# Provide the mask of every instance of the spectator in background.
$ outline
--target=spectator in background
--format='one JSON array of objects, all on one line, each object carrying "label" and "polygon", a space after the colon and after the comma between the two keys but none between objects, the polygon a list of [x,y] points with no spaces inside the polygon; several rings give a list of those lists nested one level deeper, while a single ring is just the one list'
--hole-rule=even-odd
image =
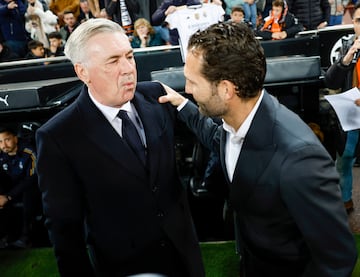
[{"label": "spectator in background", "polygon": [[17,60],[19,59],[19,56],[8,47],[4,42],[0,40],[0,62],[7,62]]},{"label": "spectator in background", "polygon": [[141,17],[140,2],[143,0],[105,0],[105,8],[107,13],[113,20],[122,26],[128,36],[132,36],[134,29],[134,23],[137,19]]},{"label": "spectator in background", "polygon": [[25,27],[27,31],[30,35],[31,40],[36,40],[42,42],[45,48],[49,48],[49,43],[47,35],[45,31],[44,30],[44,26],[40,17],[36,14],[32,14],[27,17]]},{"label": "spectator in background", "polygon": [[[36,155],[33,147],[18,139],[16,132],[9,128],[5,127],[0,127],[0,149],[1,147],[0,157],[0,225],[7,230],[4,232],[14,232],[12,233],[7,233],[7,238],[3,238],[2,242],[16,247],[23,248],[30,246],[32,225],[37,214],[40,210],[41,203],[39,191],[37,185],[37,177],[35,168],[36,164]],[[22,207],[22,218],[14,218],[16,207]],[[13,230],[17,223],[16,221],[22,221],[21,230]],[[14,234],[16,238],[11,238]]]},{"label": "spectator in background", "polygon": [[285,0],[274,0],[272,4],[272,9],[270,12],[269,16],[265,19],[263,25],[254,33],[258,36],[261,37],[265,40],[281,40],[287,38],[291,38],[295,36],[298,32],[302,31],[302,26],[298,22],[297,18],[292,14],[288,12],[287,4]]},{"label": "spectator in background", "polygon": [[75,18],[76,19],[77,19],[80,13],[80,0],[51,0],[49,5],[49,9],[56,15],[58,16],[60,27],[64,26],[66,24],[63,19],[64,17],[64,13],[70,11],[72,12]]},{"label": "spectator in background", "polygon": [[73,12],[71,11],[65,11],[63,15],[63,19],[65,23],[65,25],[64,26],[60,28],[60,32],[64,41],[66,42],[69,37],[74,30],[78,27],[80,23],[78,22],[77,21],[75,16]]},{"label": "spectator in background", "polygon": [[242,7],[240,6],[233,6],[231,10],[231,12],[229,22],[242,23],[247,24],[253,30],[251,22],[247,22],[245,19],[245,13]]},{"label": "spectator in background", "polygon": [[34,59],[45,58],[46,56],[46,52],[44,46],[45,45],[41,42],[36,40],[32,40],[28,42],[28,48],[29,50],[26,56],[24,57],[27,59]]},{"label": "spectator in background", "polygon": [[225,4],[226,4],[225,13],[225,20],[226,20],[230,19],[233,7],[239,7],[243,8],[244,4],[244,0],[224,0]]},{"label": "spectator in background", "polygon": [[[158,8],[152,15],[152,24],[156,26],[161,26],[159,25],[165,26],[167,25],[165,21],[166,16],[173,13],[177,10],[177,8],[185,5],[189,6],[193,5],[197,5],[201,4],[201,0],[164,0]],[[179,36],[178,32],[176,28],[172,29],[171,28],[169,32],[170,34],[170,40],[169,40],[171,45],[178,45],[179,43]]]},{"label": "spectator in background", "polygon": [[[30,15],[36,15],[40,17],[43,31],[47,34],[51,32],[56,31],[57,20],[57,16],[49,10],[44,10],[44,7],[42,3],[38,0],[28,0],[28,4],[25,16],[27,20]],[[31,33],[28,29],[26,30],[30,33]]]},{"label": "spectator in background", "polygon": [[[80,0],[80,13],[77,19],[77,20],[80,24],[90,19],[95,17],[92,13],[89,6],[88,0]],[[100,12],[101,11],[99,11],[98,16]]]},{"label": "spectator in background", "polygon": [[244,5],[243,5],[245,13],[245,20],[252,23],[251,24],[253,29],[256,30],[256,26],[257,12],[256,0],[244,0]]},{"label": "spectator in background", "polygon": [[64,56],[64,50],[62,37],[60,32],[53,32],[48,35],[48,36],[50,44],[48,51],[48,57]]},{"label": "spectator in background", "polygon": [[345,7],[348,3],[350,1],[344,0],[329,0],[330,5],[331,9],[330,15],[329,26],[340,25],[342,24],[342,21]]},{"label": "spectator in background", "polygon": [[[330,66],[325,75],[325,84],[329,89],[341,89],[342,93],[354,87],[360,88],[360,59],[354,59],[355,54],[360,51],[360,2],[354,6],[353,23],[355,34],[348,39],[343,39],[340,51],[340,56],[338,60]],[[356,157],[358,157],[360,153],[359,142],[360,134],[360,130],[352,130],[345,133],[339,124],[338,129],[331,135],[334,135],[336,139],[336,163],[337,169],[340,175],[340,186],[344,205],[348,213],[353,211],[352,191],[353,183],[353,167]],[[354,101],[354,107],[359,104],[360,99]]]},{"label": "spectator in background", "polygon": [[12,1],[14,0],[0,0],[0,29],[5,42],[6,42],[7,46],[21,58],[25,56],[27,49],[27,43],[28,39],[26,30],[25,29],[25,20],[24,16],[26,11],[26,7],[24,3],[20,0]]},{"label": "spectator in background", "polygon": [[330,19],[330,7],[329,0],[287,0],[288,7],[290,12],[298,19],[300,24],[302,24],[305,30],[313,30],[325,28],[327,26]]},{"label": "spectator in background", "polygon": [[134,31],[133,35],[131,39],[131,46],[134,48],[141,48],[154,46],[158,46],[167,44],[169,43],[164,40],[163,40],[160,33],[156,32],[154,28],[151,25],[149,21],[148,21],[144,18],[140,18],[135,21],[134,26]]}]

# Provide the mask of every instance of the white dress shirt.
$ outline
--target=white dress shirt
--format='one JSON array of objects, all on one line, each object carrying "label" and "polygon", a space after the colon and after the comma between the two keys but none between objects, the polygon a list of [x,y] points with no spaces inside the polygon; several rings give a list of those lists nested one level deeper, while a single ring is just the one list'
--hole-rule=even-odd
[{"label": "white dress shirt", "polygon": [[97,107],[103,114],[118,134],[122,137],[122,120],[117,116],[120,110],[124,110],[127,111],[129,117],[135,126],[138,132],[145,147],[146,147],[146,139],[144,129],[141,121],[134,106],[129,102],[125,103],[121,108],[116,108],[104,105],[98,102],[92,95],[90,91],[89,92],[89,96],[90,98]]},{"label": "white dress shirt", "polygon": [[244,139],[250,127],[254,117],[263,97],[264,92],[262,91],[259,98],[256,103],[254,107],[240,127],[236,132],[233,127],[232,127],[223,121],[223,129],[227,132],[225,148],[225,162],[228,176],[230,181],[232,182],[233,176],[236,166],[240,154]]}]

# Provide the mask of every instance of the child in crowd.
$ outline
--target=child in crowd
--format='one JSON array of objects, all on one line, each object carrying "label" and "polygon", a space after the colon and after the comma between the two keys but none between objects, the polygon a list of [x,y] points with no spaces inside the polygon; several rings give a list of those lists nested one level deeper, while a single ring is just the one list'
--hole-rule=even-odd
[{"label": "child in crowd", "polygon": [[48,36],[50,43],[48,54],[49,57],[64,56],[64,50],[62,37],[60,33],[61,32],[53,32],[48,35]]},{"label": "child in crowd", "polygon": [[265,40],[282,40],[282,39],[294,37],[298,32],[302,31],[302,26],[294,15],[288,12],[288,8],[285,0],[274,0],[272,3],[272,9],[270,12],[269,16],[265,18],[262,26],[260,26],[259,30],[255,32],[256,36],[262,37]]},{"label": "child in crowd", "polygon": [[44,44],[41,42],[37,40],[32,40],[28,42],[28,47],[29,51],[25,57],[27,59],[35,59],[44,58],[46,57],[45,52]]},{"label": "child in crowd", "polygon": [[244,9],[240,6],[236,6],[232,7],[230,15],[230,20],[228,21],[238,23],[243,23],[247,25],[252,29],[252,23],[248,21],[245,20],[245,14]]}]

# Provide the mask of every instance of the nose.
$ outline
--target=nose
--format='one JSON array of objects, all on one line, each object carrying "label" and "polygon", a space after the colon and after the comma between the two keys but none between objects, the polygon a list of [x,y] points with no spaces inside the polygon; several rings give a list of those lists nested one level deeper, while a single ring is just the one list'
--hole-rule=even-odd
[{"label": "nose", "polygon": [[134,70],[135,64],[133,60],[134,59],[122,58],[120,64],[120,69],[123,75],[124,74],[128,74],[133,72]]}]

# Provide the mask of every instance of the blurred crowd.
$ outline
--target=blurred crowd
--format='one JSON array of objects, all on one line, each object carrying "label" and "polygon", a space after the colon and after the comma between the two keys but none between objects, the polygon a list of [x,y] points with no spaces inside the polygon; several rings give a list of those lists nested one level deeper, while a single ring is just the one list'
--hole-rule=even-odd
[{"label": "blurred crowd", "polygon": [[66,41],[71,34],[80,24],[89,19],[102,17],[117,22],[125,29],[133,48],[138,48],[165,45],[179,45],[179,30],[181,23],[181,17],[175,17],[175,22],[169,23],[168,17],[182,11],[184,18],[189,15],[183,12],[185,8],[200,8],[205,4],[212,4],[218,6],[215,16],[213,11],[209,12],[218,21],[232,21],[245,23],[251,27],[259,38],[266,40],[276,40],[294,37],[299,31],[322,28],[333,25],[342,24],[344,12],[354,4],[355,0],[317,0],[313,1],[299,0],[184,0],[151,0],[147,1],[133,0],[0,0],[0,62],[22,59],[30,59],[60,56],[64,55],[63,50]]}]

